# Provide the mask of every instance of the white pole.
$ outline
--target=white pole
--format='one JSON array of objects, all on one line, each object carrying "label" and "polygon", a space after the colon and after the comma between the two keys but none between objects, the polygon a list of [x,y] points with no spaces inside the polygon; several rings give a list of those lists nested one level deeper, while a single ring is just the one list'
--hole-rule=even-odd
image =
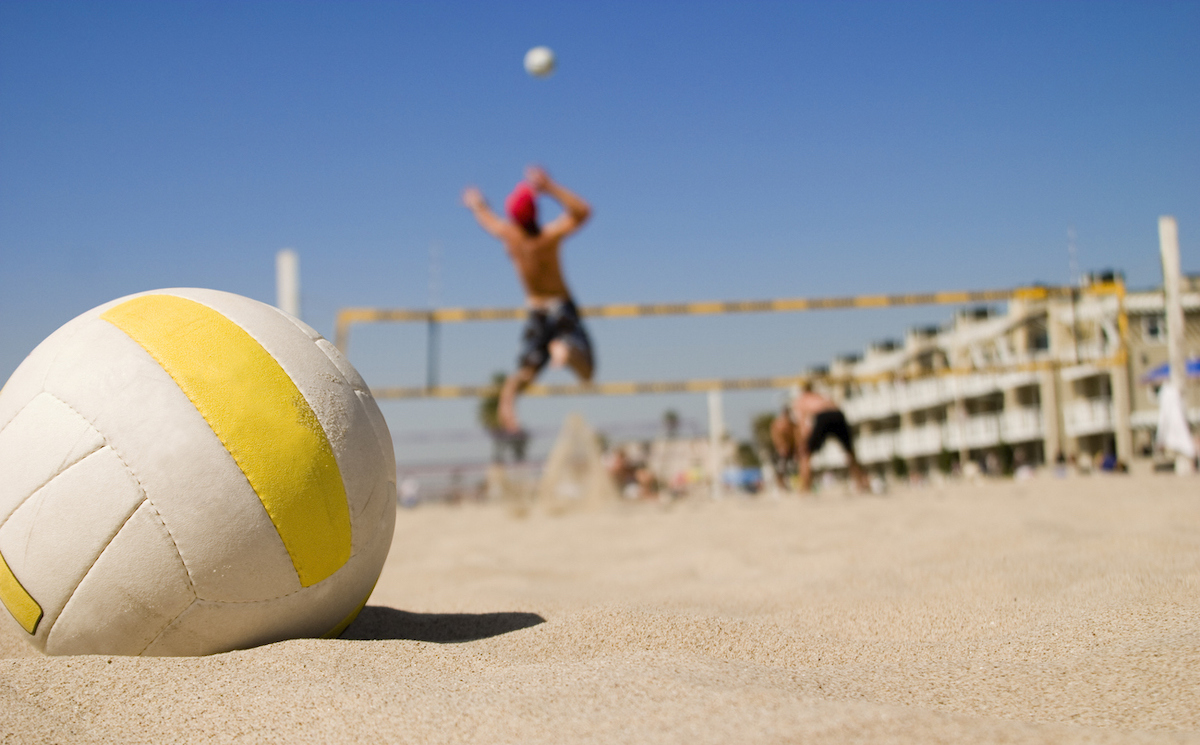
[{"label": "white pole", "polygon": [[298,254],[292,249],[288,248],[277,251],[276,260],[276,286],[277,292],[276,307],[297,318],[301,318],[299,262]]},{"label": "white pole", "polygon": [[723,419],[722,397],[719,388],[708,391],[709,437],[710,492],[713,499],[719,499],[722,494],[721,478],[724,467],[723,449],[725,429]]},{"label": "white pole", "polygon": [[[1160,248],[1164,282],[1164,301],[1168,342],[1169,381],[1179,394],[1184,407],[1186,422],[1186,408],[1188,399],[1186,389],[1187,381],[1184,352],[1185,323],[1180,292],[1181,286],[1181,272],[1177,222],[1173,216],[1160,216],[1159,221]],[[1186,456],[1176,455],[1176,473],[1190,473],[1192,464]]]}]

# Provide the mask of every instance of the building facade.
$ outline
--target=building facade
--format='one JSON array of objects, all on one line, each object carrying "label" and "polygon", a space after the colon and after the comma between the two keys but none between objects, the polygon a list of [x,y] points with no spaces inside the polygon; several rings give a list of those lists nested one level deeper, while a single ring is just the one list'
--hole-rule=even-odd
[{"label": "building facade", "polygon": [[[948,471],[974,462],[987,471],[1066,460],[1091,464],[1107,457],[1128,463],[1136,457],[1150,457],[1157,412],[1155,372],[1167,359],[1162,290],[1126,293],[1120,280],[1108,275],[1091,277],[1078,288],[1066,290],[1034,287],[1018,293],[1003,309],[977,308],[960,311],[946,326],[910,329],[903,340],[871,344],[863,354],[838,357],[821,375],[853,427],[858,458],[868,469],[910,472]],[[1200,357],[1200,277],[1185,278],[1186,357]],[[813,460],[818,471],[845,468],[845,456],[837,445],[827,445]],[[1200,426],[1200,385],[1192,384],[1186,394],[1190,421]]]}]

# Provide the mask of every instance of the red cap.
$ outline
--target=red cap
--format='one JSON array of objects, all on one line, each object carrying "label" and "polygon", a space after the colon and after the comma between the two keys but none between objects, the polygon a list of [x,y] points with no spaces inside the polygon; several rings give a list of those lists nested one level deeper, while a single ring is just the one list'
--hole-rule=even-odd
[{"label": "red cap", "polygon": [[523,226],[536,224],[537,212],[534,191],[528,183],[520,182],[507,198],[505,204],[506,211],[513,221]]}]

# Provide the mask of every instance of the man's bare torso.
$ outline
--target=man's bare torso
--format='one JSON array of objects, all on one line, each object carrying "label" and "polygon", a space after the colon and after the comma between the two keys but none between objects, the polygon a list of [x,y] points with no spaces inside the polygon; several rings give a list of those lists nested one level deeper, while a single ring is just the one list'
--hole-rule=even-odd
[{"label": "man's bare torso", "polygon": [[504,245],[525,291],[527,304],[535,308],[542,307],[554,301],[569,298],[570,292],[563,277],[560,261],[561,237],[548,235],[530,236],[515,228],[510,236],[504,236]]},{"label": "man's bare torso", "polygon": [[537,230],[536,211],[531,209],[532,228],[523,227],[516,219],[506,220],[494,214],[477,188],[471,187],[464,191],[463,200],[483,227],[502,242],[516,270],[525,292],[528,305],[535,308],[545,307],[555,301],[570,298],[570,292],[564,280],[560,260],[560,246],[563,239],[578,230],[589,217],[590,209],[586,202],[569,190],[556,183],[541,168],[531,167],[526,171],[527,183],[541,193],[548,194],[563,206],[564,213]]},{"label": "man's bare torso", "polygon": [[813,422],[816,416],[821,413],[838,409],[836,403],[826,397],[811,391],[804,391],[794,399],[792,406],[796,419],[801,431],[801,436],[806,437],[812,430]]},{"label": "man's bare torso", "polygon": [[770,430],[771,438],[777,454],[783,457],[793,457],[795,448],[795,426],[791,417],[786,412],[782,412],[772,421]]}]

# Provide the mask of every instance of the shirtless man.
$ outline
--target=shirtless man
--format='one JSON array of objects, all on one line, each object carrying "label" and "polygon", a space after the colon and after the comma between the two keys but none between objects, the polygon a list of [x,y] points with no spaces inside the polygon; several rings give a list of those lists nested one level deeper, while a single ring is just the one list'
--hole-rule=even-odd
[{"label": "shirtless man", "polygon": [[[582,198],[557,183],[540,167],[528,167],[523,180],[506,199],[507,221],[492,211],[479,189],[470,186],[463,192],[463,201],[484,229],[502,242],[524,288],[529,315],[524,329],[517,370],[504,381],[499,398],[498,417],[503,430],[514,434],[520,431],[516,413],[516,396],[532,382],[549,361],[558,366],[568,365],[584,383],[592,380],[594,360],[590,342],[563,276],[560,263],[560,247],[562,240],[578,230],[590,216],[590,207]],[[544,226],[538,225],[536,195],[540,193],[549,195],[563,207],[563,213]]]},{"label": "shirtless man", "polygon": [[773,465],[778,487],[788,489],[788,476],[795,473],[796,441],[796,429],[790,405],[784,405],[781,410],[771,422],[770,433],[774,454]]},{"label": "shirtless man", "polygon": [[870,491],[869,480],[857,460],[849,427],[844,415],[833,401],[813,391],[811,383],[804,383],[800,394],[791,402],[796,425],[796,447],[801,487],[804,491],[811,491],[812,483],[811,456],[821,448],[829,435],[836,437],[847,454],[850,474],[860,489]]}]

